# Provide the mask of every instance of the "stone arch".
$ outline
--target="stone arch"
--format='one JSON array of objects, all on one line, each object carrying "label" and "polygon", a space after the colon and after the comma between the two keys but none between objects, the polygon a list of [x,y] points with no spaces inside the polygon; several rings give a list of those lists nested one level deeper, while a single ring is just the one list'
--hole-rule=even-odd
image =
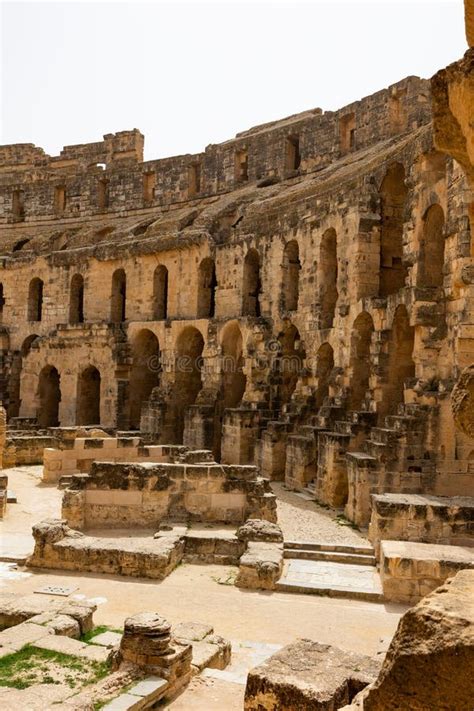
[{"label": "stone arch", "polygon": [[283,254],[282,273],[282,301],[283,309],[289,311],[297,310],[298,306],[299,290],[299,273],[301,268],[299,256],[299,246],[297,240],[291,240],[285,246]]},{"label": "stone arch", "polygon": [[204,346],[204,340],[200,331],[194,327],[188,325],[180,334],[177,340],[176,347],[175,374],[175,383],[173,403],[175,415],[174,419],[175,430],[178,442],[182,442],[184,429],[184,418],[187,407],[193,405],[202,387],[202,354]]},{"label": "stone arch", "polygon": [[372,337],[374,330],[374,324],[371,316],[367,312],[363,312],[358,315],[353,324],[351,338],[351,350],[350,361],[351,377],[349,401],[350,409],[355,410],[361,409],[363,403],[369,386],[371,369],[370,349]]},{"label": "stone arch", "polygon": [[382,181],[380,189],[381,211],[380,234],[380,263],[379,286],[379,296],[385,297],[396,292],[404,286],[407,274],[407,270],[403,263],[403,235],[405,206],[408,190],[405,184],[405,170],[403,165],[397,162],[390,165]]},{"label": "stone arch", "polygon": [[168,269],[163,265],[158,265],[154,271],[153,280],[153,320],[165,320],[168,316],[168,288],[169,280]]},{"label": "stone arch", "polygon": [[111,303],[111,321],[114,323],[120,323],[126,320],[126,274],[123,268],[119,268],[113,273],[112,280]]},{"label": "stone arch", "polygon": [[69,322],[72,324],[84,323],[84,280],[82,275],[78,273],[75,273],[71,280],[70,289]]},{"label": "stone arch", "polygon": [[246,387],[246,377],[243,371],[244,360],[243,355],[243,340],[241,331],[237,322],[231,322],[224,328],[221,341],[222,347],[222,396],[224,408],[235,408],[241,403]]},{"label": "stone arch", "polygon": [[215,263],[212,258],[208,257],[201,261],[198,271],[198,284],[197,315],[198,318],[213,318],[215,315],[215,304],[217,283]]},{"label": "stone arch", "polygon": [[278,399],[281,405],[289,403],[296,388],[303,365],[303,361],[305,357],[304,347],[298,329],[292,324],[279,334],[280,352],[276,363],[278,376]]},{"label": "stone arch", "polygon": [[82,370],[78,377],[76,399],[76,425],[100,425],[101,376],[99,371],[95,366],[91,365]]},{"label": "stone arch", "polygon": [[38,390],[38,404],[37,419],[40,427],[54,427],[59,425],[59,404],[61,400],[60,377],[58,370],[53,365],[45,365],[42,369],[39,375]]},{"label": "stone arch", "polygon": [[338,296],[337,284],[338,272],[337,245],[337,234],[334,228],[329,228],[324,233],[321,239],[319,254],[318,275],[319,306],[320,308],[320,328],[332,328]]},{"label": "stone arch", "polygon": [[36,277],[30,280],[28,296],[28,321],[33,322],[39,322],[42,320],[43,310],[43,290],[44,286],[43,282],[40,278]]},{"label": "stone arch", "polygon": [[316,355],[316,373],[315,373],[317,380],[316,405],[318,408],[322,406],[329,392],[329,379],[334,366],[334,354],[333,349],[329,343],[325,342],[319,348]]},{"label": "stone arch", "polygon": [[379,411],[381,417],[390,412],[396,413],[399,405],[404,402],[404,384],[406,380],[415,377],[415,364],[413,360],[414,336],[414,328],[410,325],[408,312],[404,305],[399,305],[395,312],[388,347],[388,364],[386,382],[383,389],[383,397]]},{"label": "stone arch", "polygon": [[418,272],[418,287],[443,287],[444,249],[445,251],[444,227],[445,219],[442,207],[437,202],[428,208],[424,214],[421,239],[420,244],[420,252]]},{"label": "stone arch", "polygon": [[23,343],[18,351],[14,351],[12,361],[8,386],[8,397],[9,399],[7,412],[9,418],[18,417],[20,412],[21,400],[20,391],[21,393],[21,377],[23,366],[23,361],[28,355],[35,340],[40,337],[36,334],[32,334],[24,339]]},{"label": "stone arch", "polygon": [[132,364],[130,375],[129,399],[130,405],[130,425],[132,429],[139,429],[143,403],[151,396],[153,388],[159,385],[161,369],[160,364],[160,351],[158,339],[154,333],[148,329],[142,329],[133,339],[131,346],[132,354]]},{"label": "stone arch", "polygon": [[260,267],[260,260],[258,252],[254,249],[249,249],[244,259],[243,272],[242,305],[242,316],[254,316],[259,317],[261,314],[261,307],[260,302],[261,290]]}]

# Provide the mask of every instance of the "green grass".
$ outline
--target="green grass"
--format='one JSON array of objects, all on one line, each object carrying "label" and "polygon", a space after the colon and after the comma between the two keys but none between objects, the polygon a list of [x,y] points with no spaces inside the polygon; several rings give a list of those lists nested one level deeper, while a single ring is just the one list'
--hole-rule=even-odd
[{"label": "green grass", "polygon": [[90,641],[96,636],[103,633],[108,632],[115,632],[120,634],[124,633],[122,629],[117,629],[106,625],[102,625],[96,627],[90,631],[84,634],[80,637],[80,641],[90,644],[94,643]]},{"label": "green grass", "polygon": [[44,649],[36,648],[30,644],[18,651],[0,658],[0,686],[24,689],[34,684],[54,684],[65,683],[72,688],[78,685],[94,683],[105,676],[109,670],[108,664],[80,658],[70,655]]}]

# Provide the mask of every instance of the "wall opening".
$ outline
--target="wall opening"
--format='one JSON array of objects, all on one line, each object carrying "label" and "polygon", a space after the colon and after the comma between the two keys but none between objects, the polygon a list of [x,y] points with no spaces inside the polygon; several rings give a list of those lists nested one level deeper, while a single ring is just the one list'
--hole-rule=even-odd
[{"label": "wall opening", "polygon": [[444,228],[444,214],[443,210],[439,204],[433,204],[427,210],[424,215],[420,247],[418,286],[427,288],[442,287],[444,279],[443,271],[444,267],[444,253],[445,249]]},{"label": "wall opening", "polygon": [[331,228],[324,232],[321,240],[319,254],[318,277],[319,304],[320,314],[320,329],[331,328],[333,324],[338,296],[337,284],[338,272],[337,245],[337,235],[335,229]]},{"label": "wall opening", "polygon": [[132,365],[130,375],[129,399],[130,405],[130,425],[132,429],[139,429],[142,407],[144,403],[150,396],[153,389],[159,385],[161,371],[159,342],[155,334],[147,329],[143,329],[136,335],[131,344],[132,356]]},{"label": "wall opening", "polygon": [[239,183],[248,181],[248,153],[247,149],[243,149],[235,151],[234,156],[234,173],[235,181]]},{"label": "wall opening", "polygon": [[167,319],[168,313],[168,269],[163,265],[158,265],[154,271],[153,286],[153,320],[163,320]]},{"label": "wall opening", "polygon": [[334,356],[332,347],[327,343],[323,343],[318,349],[316,357],[316,373],[315,373],[317,381],[316,400],[317,409],[322,406],[329,393],[329,381],[331,373],[334,367]]},{"label": "wall opening", "polygon": [[261,294],[260,263],[258,252],[254,249],[250,249],[247,253],[244,260],[243,275],[242,306],[242,316],[254,316],[259,317],[261,313],[260,298]]},{"label": "wall opening", "polygon": [[299,275],[301,267],[299,257],[299,246],[296,240],[292,240],[285,245],[283,256],[282,273],[282,299],[283,309],[288,311],[297,310],[298,306],[299,290]]},{"label": "wall opening", "polygon": [[382,182],[380,190],[381,204],[380,247],[380,279],[379,296],[386,297],[404,287],[407,274],[407,270],[403,265],[403,234],[405,206],[408,190],[405,184],[405,169],[399,162],[390,165]]},{"label": "wall opening", "polygon": [[61,400],[60,381],[59,373],[55,367],[48,365],[41,370],[39,377],[38,395],[39,405],[37,416],[38,423],[40,427],[54,427],[59,426],[59,404]]},{"label": "wall opening", "polygon": [[69,322],[72,324],[84,323],[84,280],[81,274],[76,274],[71,278],[70,294]]},{"label": "wall opening", "polygon": [[277,337],[280,343],[281,349],[280,353],[275,364],[276,366],[278,399],[278,403],[281,405],[288,404],[296,388],[303,365],[303,361],[305,357],[304,347],[298,330],[294,325],[290,325]]},{"label": "wall opening", "polygon": [[19,351],[15,351],[12,362],[8,386],[8,393],[9,399],[7,412],[9,418],[19,416],[21,401],[20,395],[21,387],[21,375],[23,367],[23,361],[28,356],[33,344],[38,338],[38,334],[32,334],[25,339],[22,344]]},{"label": "wall opening", "polygon": [[24,192],[22,189],[17,189],[13,191],[12,198],[12,212],[13,216],[16,221],[23,221],[25,217]]},{"label": "wall opening", "polygon": [[57,214],[63,213],[66,207],[67,198],[66,193],[66,186],[55,186],[54,191],[54,209]]},{"label": "wall opening", "polygon": [[372,336],[374,329],[373,321],[370,315],[363,311],[355,320],[353,325],[351,337],[351,345],[350,368],[351,376],[349,402],[351,410],[360,410],[365,399],[369,386],[371,370],[371,362],[370,351]]},{"label": "wall opening", "polygon": [[243,342],[241,330],[236,323],[231,323],[225,327],[222,338],[222,381],[223,403],[223,408],[235,408],[241,403],[246,387],[246,377],[243,371],[244,362],[243,353]]},{"label": "wall opening", "polygon": [[109,181],[106,179],[102,179],[98,181],[98,205],[99,209],[107,209],[109,206]]},{"label": "wall opening", "polygon": [[28,300],[28,321],[35,322],[39,322],[42,320],[43,310],[43,281],[37,277],[31,280],[29,287]]},{"label": "wall opening", "polygon": [[155,172],[143,173],[143,196],[144,202],[148,203],[153,201],[155,197],[156,176]]},{"label": "wall opening", "polygon": [[202,354],[204,346],[204,340],[199,330],[193,327],[186,327],[178,337],[176,351],[174,401],[174,424],[177,440],[180,444],[183,440],[185,412],[187,408],[195,403],[198,394],[202,388],[202,379],[201,375],[202,365]]},{"label": "wall opening", "polygon": [[286,159],[285,166],[288,171],[293,171],[298,169],[301,165],[300,144],[299,136],[293,135],[287,137],[286,142]]},{"label": "wall opening", "polygon": [[211,258],[205,258],[200,262],[198,273],[198,290],[197,313],[197,318],[213,318],[215,314],[216,292],[217,284],[215,264]]},{"label": "wall opening", "polygon": [[3,310],[5,302],[4,294],[4,290],[3,283],[0,283],[0,324],[3,320]]},{"label": "wall opening", "polygon": [[89,366],[80,373],[78,377],[76,401],[76,425],[100,425],[100,401],[101,379],[99,370],[93,366]]},{"label": "wall opening", "polygon": [[193,197],[201,192],[201,167],[200,163],[194,163],[189,166],[188,171],[188,196]]},{"label": "wall opening", "polygon": [[348,153],[356,148],[356,121],[354,112],[341,117],[339,118],[339,128],[340,150],[342,154]]},{"label": "wall opening", "polygon": [[407,128],[407,112],[405,106],[405,101],[407,92],[406,89],[393,89],[389,99],[388,106],[390,130],[393,135],[404,132]]},{"label": "wall opening", "polygon": [[124,269],[117,269],[114,273],[112,279],[111,310],[111,321],[114,323],[120,323],[126,320],[126,275]]},{"label": "wall opening", "polygon": [[389,413],[396,413],[399,405],[404,402],[404,386],[407,380],[415,378],[415,364],[413,360],[414,336],[414,328],[410,325],[408,313],[405,306],[401,305],[396,308],[388,346],[388,362],[387,377],[383,389],[383,396],[378,415],[382,418]]}]

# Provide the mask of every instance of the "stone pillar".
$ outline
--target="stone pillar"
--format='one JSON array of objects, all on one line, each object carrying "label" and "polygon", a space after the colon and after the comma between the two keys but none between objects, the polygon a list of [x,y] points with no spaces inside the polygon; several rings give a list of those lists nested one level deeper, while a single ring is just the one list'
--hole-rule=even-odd
[{"label": "stone pillar", "polygon": [[231,464],[253,464],[255,447],[259,434],[258,430],[259,418],[259,411],[252,409],[227,409],[224,414],[223,421],[222,441],[221,450],[221,459],[222,463]]},{"label": "stone pillar", "polygon": [[3,455],[5,447],[6,439],[6,424],[7,418],[5,409],[0,405],[0,468],[3,468]]},{"label": "stone pillar", "polygon": [[120,661],[125,661],[133,664],[143,669],[148,674],[156,675],[164,679],[168,682],[165,698],[169,699],[173,697],[189,682],[191,675],[192,648],[190,644],[177,644],[175,640],[171,640],[171,626],[169,622],[158,614],[151,612],[143,612],[126,619],[124,625],[124,631],[120,645]]},{"label": "stone pillar", "polygon": [[214,451],[214,442],[215,444],[214,431],[215,420],[214,411],[214,407],[198,405],[193,405],[188,407],[185,414],[185,418],[183,440],[183,444],[193,450],[209,450]]}]

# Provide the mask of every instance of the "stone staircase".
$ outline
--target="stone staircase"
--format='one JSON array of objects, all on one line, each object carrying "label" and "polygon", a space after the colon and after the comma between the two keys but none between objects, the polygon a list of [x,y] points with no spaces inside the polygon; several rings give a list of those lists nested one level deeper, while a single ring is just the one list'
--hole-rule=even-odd
[{"label": "stone staircase", "polygon": [[276,585],[276,591],[283,592],[298,593],[381,602],[383,598],[381,583],[376,567],[376,561],[373,548],[368,544],[362,544],[355,546],[312,542],[284,541],[284,567],[282,576]]}]

